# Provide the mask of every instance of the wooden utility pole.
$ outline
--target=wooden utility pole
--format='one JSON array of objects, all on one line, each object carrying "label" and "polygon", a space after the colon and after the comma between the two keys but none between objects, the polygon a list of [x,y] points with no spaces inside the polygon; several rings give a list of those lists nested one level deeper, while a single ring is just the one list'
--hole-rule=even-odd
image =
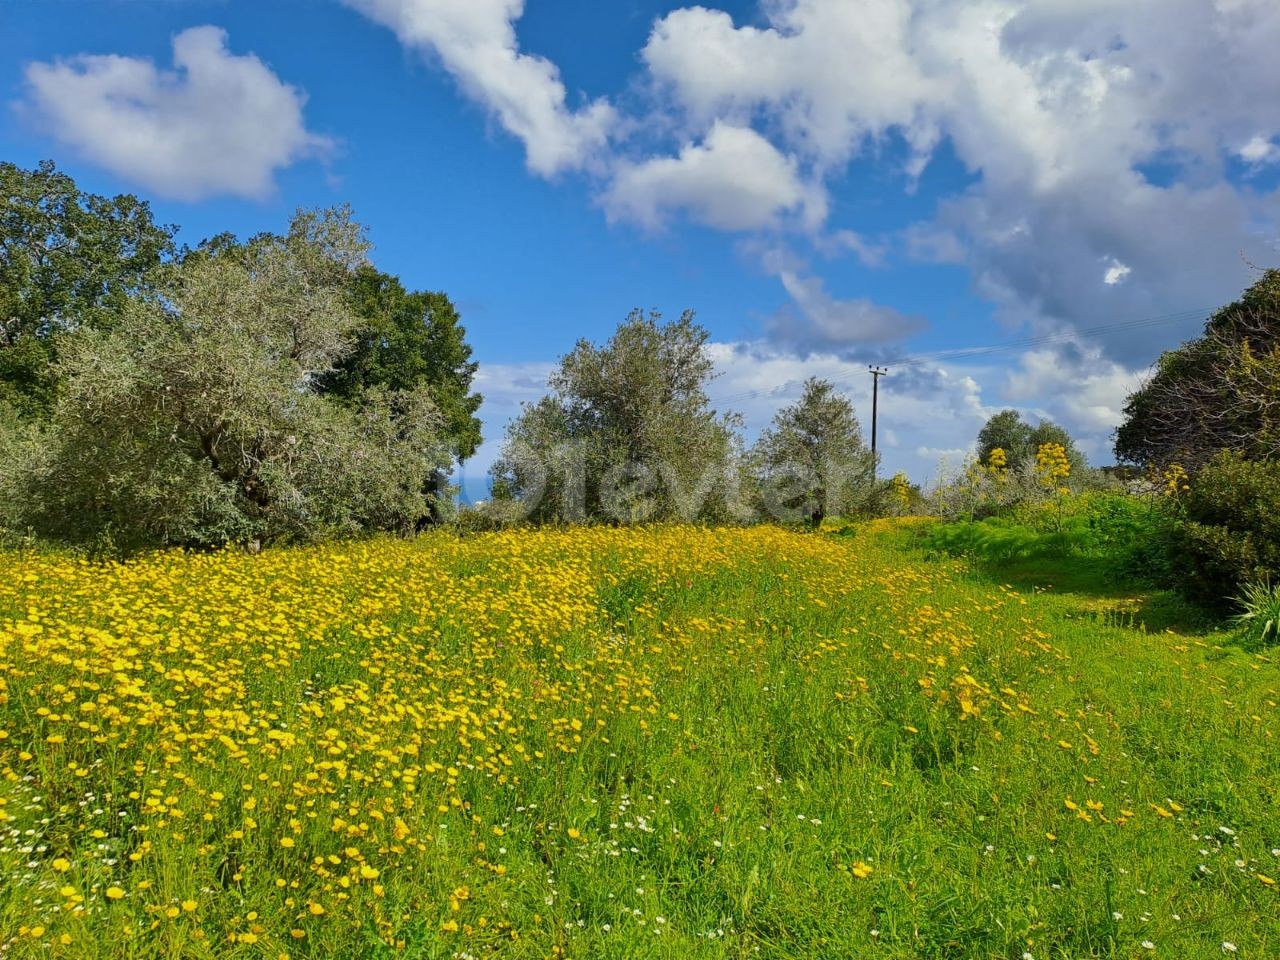
[{"label": "wooden utility pole", "polygon": [[871,429],[871,451],[874,460],[877,448],[878,389],[879,377],[887,375],[888,369],[876,366],[869,366],[869,371],[873,377],[873,399]]}]

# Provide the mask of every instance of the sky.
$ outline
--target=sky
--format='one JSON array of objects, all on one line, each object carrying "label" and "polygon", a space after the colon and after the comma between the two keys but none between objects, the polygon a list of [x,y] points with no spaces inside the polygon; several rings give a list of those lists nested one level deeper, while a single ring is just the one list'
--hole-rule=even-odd
[{"label": "sky", "polygon": [[690,308],[709,332],[719,376],[709,389],[718,409],[741,412],[752,436],[815,375],[845,390],[869,429],[871,363],[883,364],[878,438],[885,468],[927,483],[967,455],[985,418],[1007,407],[1066,425],[1095,464],[1106,464],[1125,398],[1161,352],[1198,333],[1206,316],[1280,259],[1280,5],[1273,0],[770,0],[697,6],[634,0],[0,0],[0,158],[28,167],[49,157],[92,193],[137,193],[190,244],[215,233],[281,230],[294,209],[350,203],[374,242],[373,261],[412,287],[445,291],[459,307],[478,363],[486,442],[460,475],[468,495],[479,496],[507,420],[543,392],[546,374],[580,337],[601,343],[635,306],[673,317]]}]

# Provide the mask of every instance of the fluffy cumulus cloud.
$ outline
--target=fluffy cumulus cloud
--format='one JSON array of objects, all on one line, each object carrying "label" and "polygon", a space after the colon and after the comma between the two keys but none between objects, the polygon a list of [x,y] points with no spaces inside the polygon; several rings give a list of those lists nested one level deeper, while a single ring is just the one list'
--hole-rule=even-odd
[{"label": "fluffy cumulus cloud", "polygon": [[1020,355],[1015,364],[1006,374],[1001,395],[1006,402],[1025,409],[1044,411],[1044,415],[1062,422],[1081,436],[1089,453],[1102,461],[1110,458],[1110,433],[1122,422],[1122,412],[1126,399],[1140,384],[1145,371],[1128,367],[1107,358],[1096,345],[1069,342],[1055,347],[1030,350]]},{"label": "fluffy cumulus cloud", "polygon": [[825,217],[824,198],[802,181],[794,161],[783,155],[764,137],[750,128],[717,121],[700,144],[688,144],[674,157],[657,157],[638,164],[621,164],[603,201],[610,218],[632,220],[650,228],[658,227],[668,212],[682,210],[699,223],[726,231],[749,231],[776,225],[788,214],[815,223]]},{"label": "fluffy cumulus cloud", "polygon": [[596,100],[575,110],[568,103],[567,93],[557,67],[545,58],[520,52],[515,27],[523,12],[525,0],[344,0],[346,4],[393,30],[404,45],[435,55],[467,95],[489,110],[506,131],[520,139],[526,148],[528,166],[533,172],[545,176],[590,165],[605,147],[616,118],[613,108],[604,100]]},{"label": "fluffy cumulus cloud", "polygon": [[307,130],[303,116],[304,94],[280,79],[254,55],[236,55],[228,50],[226,33],[214,26],[188,28],[173,39],[173,70],[162,70],[149,60],[118,56],[79,56],[49,63],[33,62],[26,67],[27,95],[23,105],[41,127],[94,163],[166,197],[195,201],[218,194],[262,198],[272,193],[275,172],[304,157],[328,150],[330,141]]},{"label": "fluffy cumulus cloud", "polygon": [[[850,159],[893,134],[909,147],[903,174],[917,177],[944,139],[977,180],[972,188],[943,202],[936,220],[902,231],[903,248],[920,257],[968,265],[977,289],[1011,321],[1053,329],[1217,304],[1250,280],[1245,260],[1274,261],[1278,198],[1231,178],[1232,161],[1257,169],[1280,160],[1280,58],[1280,6],[1271,0],[951,0],[781,0],[763,6],[763,25],[737,25],[727,13],[699,6],[676,10],[657,21],[642,55],[655,87],[683,123],[695,129],[716,122],[749,123],[768,131],[777,148],[824,183],[838,180]],[[1126,359],[1148,349],[1147,336],[1117,340],[1114,350]]]},{"label": "fluffy cumulus cloud", "polygon": [[[867,264],[906,255],[964,265],[976,288],[1011,325],[1049,331],[1096,326],[1107,318],[1148,316],[1220,303],[1250,281],[1247,263],[1274,261],[1280,198],[1258,174],[1280,159],[1280,3],[1259,0],[762,0],[750,24],[708,4],[674,9],[656,20],[638,57],[649,106],[624,118],[604,99],[572,106],[555,65],[519,50],[516,31],[524,0],[344,0],[394,30],[406,45],[433,52],[467,92],[526,144],[530,167],[541,175],[584,166],[598,176],[605,214],[650,230],[678,217],[728,232],[768,232],[827,253],[845,236],[861,239],[849,251]],[[828,191],[841,185],[859,156],[897,157],[904,189],[918,183],[942,145],[971,173],[972,185],[941,200],[935,217],[867,236],[860,222],[832,222]],[[777,274],[796,302],[774,330],[795,341],[798,317],[811,328],[814,349],[840,341],[843,329],[877,332],[883,308],[832,301],[816,277]],[[1147,336],[1116,339],[1112,351],[1126,361],[1148,351]]]},{"label": "fluffy cumulus cloud", "polygon": [[830,168],[848,159],[865,138],[898,126],[923,150],[929,148],[937,137],[921,107],[942,95],[941,78],[930,76],[912,51],[914,11],[906,0],[865,0],[855,4],[842,0],[795,0],[764,5],[769,27],[735,26],[728,13],[699,6],[676,10],[657,22],[641,55],[653,79],[686,112],[690,123],[704,123],[717,117],[769,118],[781,127],[781,135],[796,151]]}]

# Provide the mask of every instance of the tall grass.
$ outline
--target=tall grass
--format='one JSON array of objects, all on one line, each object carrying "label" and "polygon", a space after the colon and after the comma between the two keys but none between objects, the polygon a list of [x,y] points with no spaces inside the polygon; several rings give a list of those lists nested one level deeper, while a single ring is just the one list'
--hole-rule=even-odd
[{"label": "tall grass", "polygon": [[525,532],[215,557],[158,556],[102,569],[60,558],[13,558],[0,584],[0,811],[0,943],[7,957],[144,958],[215,957],[964,958],[1203,957],[1280,955],[1280,845],[1277,663],[1203,639],[1131,630],[1073,618],[1068,598],[1016,591],[954,559],[922,560],[895,524],[875,523],[842,538],[765,529]]}]

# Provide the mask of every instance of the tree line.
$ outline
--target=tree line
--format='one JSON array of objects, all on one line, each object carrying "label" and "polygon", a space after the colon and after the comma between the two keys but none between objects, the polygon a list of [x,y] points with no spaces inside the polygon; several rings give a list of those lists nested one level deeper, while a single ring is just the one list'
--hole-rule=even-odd
[{"label": "tree line", "polygon": [[372,529],[410,531],[451,510],[450,470],[480,443],[479,395],[471,389],[476,367],[456,310],[443,293],[410,290],[371,263],[365,233],[346,208],[298,212],[281,234],[264,233],[243,241],[224,233],[193,247],[178,247],[175,228],[156,223],[147,203],[128,196],[109,198],[85,193],[47,162],[31,171],[0,163],[0,507],[5,527],[59,540],[125,549],[155,545],[203,546],[311,539]]},{"label": "tree line", "polygon": [[549,377],[549,394],[526,407],[507,429],[503,453],[493,467],[494,517],[551,521],[643,522],[664,520],[734,522],[774,519],[819,525],[825,516],[875,512],[887,489],[875,479],[875,460],[867,449],[852,404],[826,380],[808,379],[797,402],[781,409],[753,447],[747,448],[741,436],[742,417],[713,409],[707,389],[715,374],[706,347],[708,335],[689,311],[673,322],[636,310],[602,346],[582,339]]},{"label": "tree line", "polygon": [[[0,162],[0,526],[9,531],[114,549],[303,541],[375,530],[407,533],[450,518],[456,509],[451,474],[481,443],[474,361],[457,309],[442,292],[413,290],[372,264],[365,232],[346,207],[298,212],[283,231],[240,239],[224,233],[189,248],[136,197],[89,195],[48,162],[31,171]],[[493,499],[471,518],[482,525],[516,521],[745,522],[765,518],[821,523],[824,517],[910,511],[975,514],[980,485],[991,502],[1043,493],[1046,462],[1076,485],[1098,478],[1063,427],[1001,410],[979,431],[971,464],[930,501],[903,476],[881,481],[851,403],[829,381],[809,380],[797,402],[782,409],[753,445],[745,443],[740,415],[716,409],[707,390],[714,376],[706,331],[689,311],[674,321],[636,310],[601,345],[582,339],[555,367],[545,396],[514,418],[492,471]],[[1280,272],[1268,271],[1237,301],[1210,317],[1203,336],[1163,355],[1128,404],[1114,444],[1118,460],[1153,477],[1187,477],[1183,551],[1237,579],[1280,568],[1280,503],[1264,517],[1248,505],[1270,499],[1280,447]]]},{"label": "tree line", "polygon": [[[89,195],[48,162],[31,171],[0,163],[0,523],[7,530],[117,552],[153,546],[205,547],[304,541],[378,530],[407,533],[450,518],[457,506],[449,475],[481,443],[474,364],[455,305],[441,292],[413,291],[371,263],[365,232],[346,207],[297,212],[284,231],[241,239],[223,233],[189,248],[136,197]],[[818,524],[824,515],[868,509],[880,489],[852,407],[829,383],[814,380],[749,451],[740,436],[741,417],[714,412],[705,389],[713,375],[705,331],[688,312],[673,323],[636,311],[604,346],[582,341],[562,360],[543,399],[513,421],[493,475],[497,519],[633,522],[664,520],[745,521],[766,515]]]}]

